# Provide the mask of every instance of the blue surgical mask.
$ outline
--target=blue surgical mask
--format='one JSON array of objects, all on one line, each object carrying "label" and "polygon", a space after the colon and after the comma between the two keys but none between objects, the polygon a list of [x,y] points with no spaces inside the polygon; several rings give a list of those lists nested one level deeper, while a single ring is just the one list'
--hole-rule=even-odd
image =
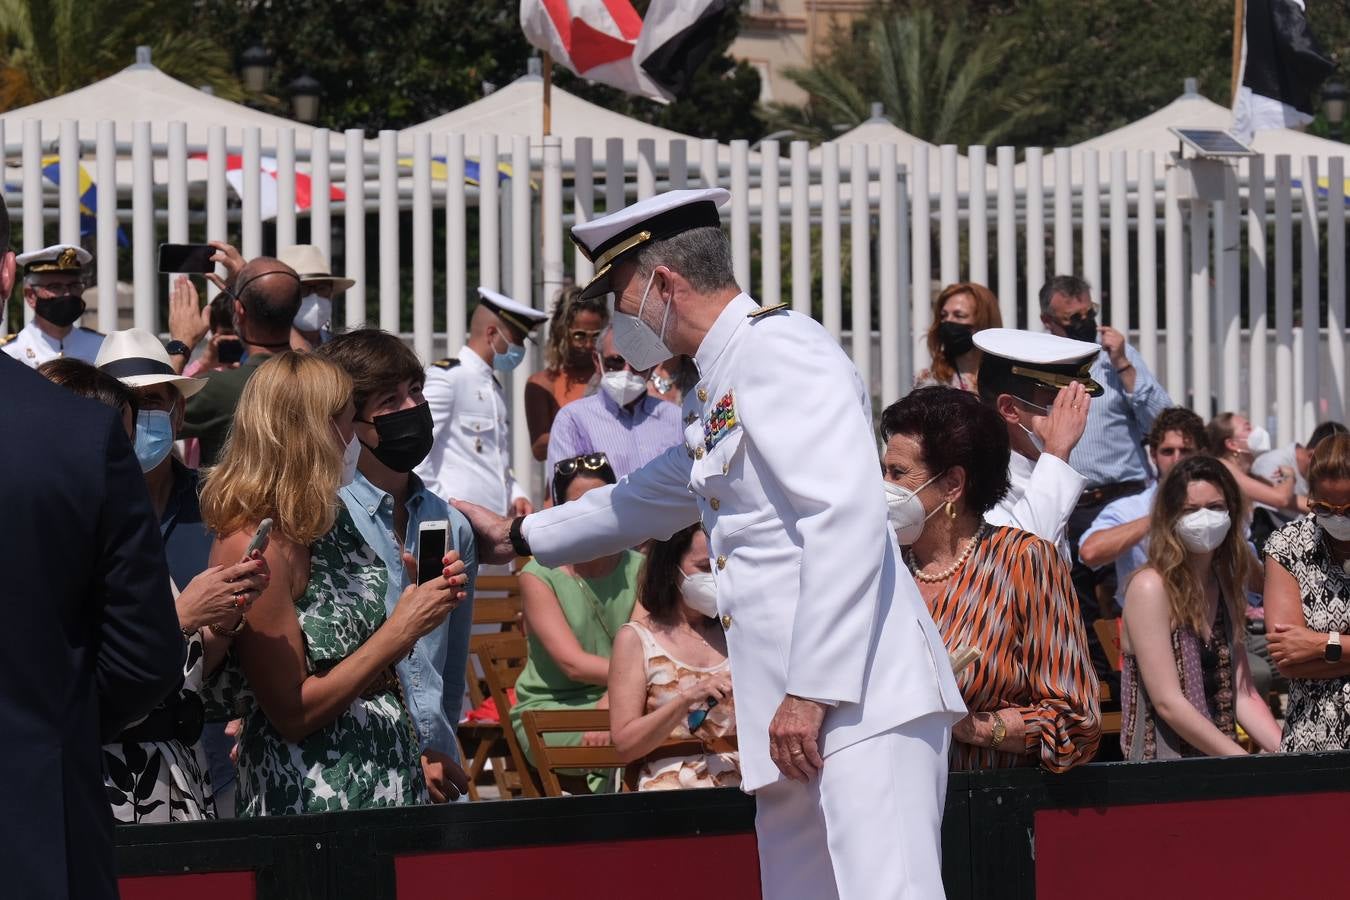
[{"label": "blue surgical mask", "polygon": [[508,339],[506,352],[497,352],[494,345],[493,349],[494,355],[493,366],[496,371],[508,372],[518,367],[524,359],[526,352],[526,346],[510,343]]},{"label": "blue surgical mask", "polygon": [[145,410],[138,414],[135,433],[134,449],[143,473],[148,473],[160,465],[172,450],[174,436],[170,413],[160,410]]}]

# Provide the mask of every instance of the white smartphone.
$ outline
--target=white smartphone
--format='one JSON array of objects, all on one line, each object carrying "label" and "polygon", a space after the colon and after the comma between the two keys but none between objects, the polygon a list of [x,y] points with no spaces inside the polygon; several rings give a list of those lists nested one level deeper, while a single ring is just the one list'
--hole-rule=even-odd
[{"label": "white smartphone", "polygon": [[255,533],[247,547],[244,558],[247,559],[256,551],[265,551],[268,543],[270,532],[273,527],[273,520],[270,518],[264,518],[259,524]]},{"label": "white smartphone", "polygon": [[443,559],[448,550],[448,522],[444,520],[431,520],[420,523],[418,528],[417,583],[422,584],[439,576],[444,568]]}]

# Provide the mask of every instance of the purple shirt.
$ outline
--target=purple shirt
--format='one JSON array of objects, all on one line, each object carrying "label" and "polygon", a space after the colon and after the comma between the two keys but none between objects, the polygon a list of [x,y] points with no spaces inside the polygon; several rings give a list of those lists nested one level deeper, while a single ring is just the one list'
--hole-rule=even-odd
[{"label": "purple shirt", "polygon": [[624,478],[684,439],[680,407],[645,394],[629,409],[620,407],[602,389],[594,394],[563,406],[558,413],[550,430],[546,474],[546,478],[551,485],[556,462],[583,454],[602,452],[606,454],[617,477]]}]

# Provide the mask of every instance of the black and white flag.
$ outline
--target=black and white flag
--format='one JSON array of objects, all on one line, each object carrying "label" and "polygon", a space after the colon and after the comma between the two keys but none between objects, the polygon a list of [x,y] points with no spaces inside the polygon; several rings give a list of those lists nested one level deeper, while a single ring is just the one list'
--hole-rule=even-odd
[{"label": "black and white flag", "polygon": [[1285,128],[1302,128],[1314,119],[1313,94],[1336,66],[1312,34],[1304,0],[1246,0],[1241,86],[1235,99],[1233,132],[1241,139],[1249,142],[1257,130]]}]

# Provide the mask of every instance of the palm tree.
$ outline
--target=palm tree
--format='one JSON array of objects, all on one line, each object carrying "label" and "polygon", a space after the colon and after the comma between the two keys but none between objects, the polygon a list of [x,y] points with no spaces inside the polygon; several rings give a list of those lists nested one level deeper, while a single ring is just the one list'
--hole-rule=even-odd
[{"label": "palm tree", "polygon": [[817,141],[827,140],[869,118],[873,101],[881,103],[887,116],[902,129],[931,143],[996,144],[1024,132],[1051,109],[1042,99],[1056,78],[1048,68],[1014,80],[1005,77],[1004,62],[1013,49],[1011,41],[995,32],[971,34],[960,17],[940,24],[929,9],[883,16],[867,30],[839,44],[825,60],[811,67],[791,70],[786,75],[811,96],[806,106],[770,105],[768,115],[770,127],[792,131],[802,138]]},{"label": "palm tree", "polygon": [[195,86],[210,85],[218,96],[234,100],[243,100],[243,91],[233,71],[231,54],[209,35],[191,28],[191,5],[175,0],[141,0],[132,4],[110,0],[0,0],[0,110],[12,109],[75,90],[118,71],[133,62],[136,45],[149,44],[154,63],[166,73]]}]

